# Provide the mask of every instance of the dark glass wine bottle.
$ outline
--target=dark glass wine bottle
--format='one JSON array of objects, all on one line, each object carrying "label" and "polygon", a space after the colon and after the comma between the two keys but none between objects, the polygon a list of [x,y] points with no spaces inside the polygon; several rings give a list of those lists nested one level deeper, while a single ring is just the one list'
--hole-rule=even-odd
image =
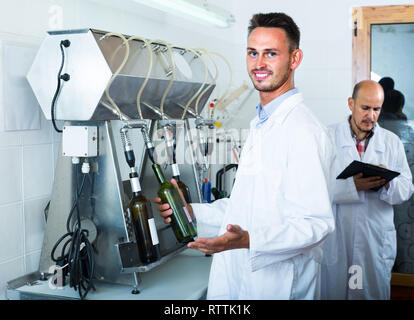
[{"label": "dark glass wine bottle", "polygon": [[173,177],[177,182],[177,184],[183,195],[185,199],[188,204],[192,202],[191,200],[191,196],[190,191],[187,185],[181,180],[180,176],[180,172],[177,164],[175,163],[173,164],[172,165]]},{"label": "dark glass wine bottle", "polygon": [[192,219],[178,191],[171,183],[167,181],[159,164],[155,163],[152,166],[152,167],[157,178],[160,184],[158,195],[161,199],[162,203],[168,203],[173,212],[171,216],[171,225],[177,240],[181,243],[193,241],[193,237],[197,237],[197,232],[196,228],[195,223]]},{"label": "dark glass wine bottle", "polygon": [[133,195],[133,197],[130,202],[129,207],[131,211],[136,233],[138,249],[141,261],[146,264],[156,261],[160,258],[160,246],[150,201],[144,196],[141,190],[137,174],[132,172],[130,174],[130,178]]}]

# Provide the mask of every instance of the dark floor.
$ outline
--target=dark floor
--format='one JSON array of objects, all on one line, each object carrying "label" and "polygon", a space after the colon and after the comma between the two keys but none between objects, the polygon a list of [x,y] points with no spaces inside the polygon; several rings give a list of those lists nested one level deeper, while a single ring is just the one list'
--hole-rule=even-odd
[{"label": "dark floor", "polygon": [[395,286],[391,286],[391,300],[414,300],[414,287]]}]

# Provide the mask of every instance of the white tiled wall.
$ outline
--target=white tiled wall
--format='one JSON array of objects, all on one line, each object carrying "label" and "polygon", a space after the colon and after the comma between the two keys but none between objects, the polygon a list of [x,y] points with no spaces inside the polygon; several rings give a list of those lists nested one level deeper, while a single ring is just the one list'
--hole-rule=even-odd
[{"label": "white tiled wall", "polygon": [[0,234],[2,246],[1,247],[1,258],[0,262],[6,262],[24,256],[24,247],[25,223],[24,219],[23,206],[22,202],[18,202],[10,204],[1,206],[1,219]]},{"label": "white tiled wall", "polygon": [[44,198],[35,198],[32,200],[26,200],[23,207],[24,213],[25,238],[25,252],[26,254],[38,252],[41,249],[43,240],[43,233],[45,226],[45,221],[43,212],[48,202],[48,197]]},{"label": "white tiled wall", "polygon": [[47,196],[51,191],[53,176],[53,143],[46,144],[23,146],[23,188],[24,200]]},{"label": "white tiled wall", "polygon": [[43,21],[47,16],[47,11],[37,8],[32,1],[2,1],[0,5],[0,144],[0,299],[4,298],[5,287],[7,282],[20,276],[37,270],[38,266],[45,227],[45,221],[43,215],[43,210],[50,198],[57,153],[60,146],[60,134],[54,133],[50,122],[45,119],[39,108],[41,120],[40,130],[15,131],[4,132],[4,102],[8,97],[7,92],[4,92],[4,79],[2,71],[4,65],[2,48],[5,42],[15,42],[33,45],[39,44],[43,36],[39,33],[39,29],[45,29],[47,22],[42,25],[40,16],[44,15]]},{"label": "white tiled wall", "polygon": [[0,263],[1,284],[0,282],[1,288],[0,299],[4,299],[5,297],[4,290],[6,283],[6,281],[17,278],[18,277],[26,273],[25,268],[25,260],[24,256],[20,256],[11,260],[5,261]]},{"label": "white tiled wall", "polygon": [[0,178],[1,176],[0,184],[0,203],[5,204],[23,201],[22,170],[22,146],[9,146],[0,148]]},{"label": "white tiled wall", "polygon": [[6,282],[24,274],[37,271],[45,226],[43,211],[50,198],[56,157],[55,150],[59,148],[60,143],[54,140],[50,123],[43,119],[41,129],[35,131],[17,132],[13,133],[7,132],[0,132],[0,300],[3,296]]}]

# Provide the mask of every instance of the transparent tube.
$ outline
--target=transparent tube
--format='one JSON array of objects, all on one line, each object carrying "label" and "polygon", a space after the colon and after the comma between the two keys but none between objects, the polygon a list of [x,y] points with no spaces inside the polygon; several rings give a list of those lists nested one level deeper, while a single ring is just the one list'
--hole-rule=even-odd
[{"label": "transparent tube", "polygon": [[122,113],[117,105],[110,96],[109,91],[110,88],[114,80],[118,75],[125,65],[128,59],[130,50],[128,41],[126,39],[122,34],[115,33],[109,32],[111,33],[107,33],[100,39],[101,41],[109,37],[114,36],[121,38],[121,39],[125,45],[126,50],[125,55],[123,60],[118,68],[112,76],[106,87],[105,92],[105,94],[108,100],[118,113],[120,120],[122,120]]},{"label": "transparent tube", "polygon": [[137,39],[138,40],[142,41],[145,45],[149,54],[149,58],[148,69],[146,76],[142,85],[138,92],[136,99],[137,111],[138,111],[138,115],[143,121],[143,117],[141,109],[141,103],[140,101],[142,93],[149,79],[152,70],[153,62],[152,50],[151,47],[150,42],[143,38],[138,36],[133,36],[128,39],[128,41],[129,41]]},{"label": "transparent tube", "polygon": [[160,107],[160,111],[163,118],[164,116],[164,104],[166,97],[168,93],[171,88],[175,78],[175,65],[172,51],[171,47],[166,41],[159,39],[155,40],[153,40],[149,43],[160,43],[164,45],[169,53],[170,57],[171,65],[171,76],[169,84],[163,95],[161,99]]},{"label": "transparent tube", "polygon": [[217,66],[214,60],[210,56],[210,52],[203,48],[198,48],[196,49],[208,55],[213,63],[214,67],[215,67],[216,73],[214,78],[210,85],[206,87],[204,91],[199,95],[196,101],[195,108],[196,113],[197,117],[199,117],[198,110],[198,106],[201,99],[208,90],[215,84],[217,80],[219,75],[219,71]]},{"label": "transparent tube", "polygon": [[[189,107],[196,97],[200,95],[201,92],[207,81],[208,71],[207,66],[204,60],[201,55],[191,48],[183,48],[186,50],[193,53],[194,55],[202,61],[204,68],[204,77],[203,82],[199,89],[198,90],[187,103],[184,109],[181,119],[184,120]],[[198,112],[197,107],[196,105],[195,114],[197,118],[198,116]]]},{"label": "transparent tube", "polygon": [[214,117],[214,114],[215,108],[227,95],[230,89],[232,82],[232,77],[233,77],[232,73],[232,69],[230,64],[228,60],[222,55],[216,52],[208,52],[221,58],[226,64],[229,70],[229,81],[227,86],[222,96],[219,97],[216,102],[214,107],[212,109],[211,115],[211,119],[215,118]]}]

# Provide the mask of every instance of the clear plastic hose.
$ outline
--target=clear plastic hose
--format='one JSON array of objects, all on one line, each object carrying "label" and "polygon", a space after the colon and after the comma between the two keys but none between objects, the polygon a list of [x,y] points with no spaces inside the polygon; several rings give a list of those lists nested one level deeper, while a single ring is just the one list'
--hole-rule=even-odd
[{"label": "clear plastic hose", "polygon": [[147,83],[150,76],[152,70],[153,60],[152,51],[151,46],[149,41],[141,37],[137,36],[133,36],[128,39],[128,41],[130,41],[136,39],[142,41],[145,45],[149,54],[149,64],[147,73],[144,81],[137,95],[136,102],[138,113],[139,116],[142,121],[143,117],[141,109],[141,104],[140,99],[143,91]]},{"label": "clear plastic hose", "polygon": [[172,51],[171,47],[166,41],[159,39],[155,40],[153,40],[149,43],[160,43],[164,45],[167,49],[169,53],[170,57],[171,65],[171,78],[169,84],[162,97],[160,105],[160,111],[163,118],[164,118],[164,104],[166,97],[168,93],[171,88],[175,78],[175,65]]},{"label": "clear plastic hose", "polygon": [[[200,93],[205,85],[207,81],[208,71],[207,66],[204,60],[201,55],[191,48],[182,48],[192,53],[198,58],[202,61],[204,68],[204,77],[203,82],[202,84],[198,90],[187,103],[184,109],[181,119],[184,120],[185,118],[186,113],[189,107],[194,100]],[[197,110],[195,110],[196,112],[196,116],[198,116]]]},{"label": "clear plastic hose", "polygon": [[198,111],[198,106],[201,99],[204,95],[216,82],[218,78],[219,74],[218,68],[214,60],[212,58],[211,59],[210,52],[203,48],[198,48],[196,49],[208,55],[213,63],[214,67],[215,67],[216,73],[214,78],[210,85],[206,87],[204,91],[199,95],[196,101],[195,108],[195,109],[197,116],[199,116]]},{"label": "clear plastic hose", "polygon": [[[230,64],[228,60],[222,55],[220,53],[209,51],[203,48],[196,49],[206,53],[207,54],[211,57],[211,55],[215,55],[219,57],[224,61],[227,66],[229,70],[229,81],[227,86],[222,96],[219,97],[216,102],[214,108],[213,106],[210,118],[213,119],[214,115],[215,106],[224,99],[227,95],[230,89],[232,82],[232,69]],[[215,79],[219,78],[218,77],[218,69],[216,64],[213,59],[212,59],[217,71]],[[198,103],[201,98],[208,90],[210,88],[206,88],[206,90],[199,96]]]},{"label": "clear plastic hose", "polygon": [[126,50],[124,58],[122,62],[118,68],[112,76],[106,87],[105,92],[107,98],[111,104],[116,110],[118,113],[120,119],[122,120],[122,113],[117,105],[110,96],[109,91],[110,88],[114,80],[118,75],[125,65],[128,59],[130,50],[128,41],[126,39],[122,34],[115,33],[109,32],[111,33],[107,33],[99,40],[104,40],[104,39],[109,37],[114,36],[121,38],[121,39],[125,45]]},{"label": "clear plastic hose", "polygon": [[232,70],[231,66],[229,62],[224,56],[219,53],[215,52],[209,52],[209,54],[212,54],[217,56],[221,58],[226,64],[229,70],[229,81],[225,91],[221,97],[217,99],[217,100],[214,107],[213,106],[211,114],[211,118],[212,120],[214,116],[215,106],[223,100],[227,95],[230,89],[232,82]]}]

